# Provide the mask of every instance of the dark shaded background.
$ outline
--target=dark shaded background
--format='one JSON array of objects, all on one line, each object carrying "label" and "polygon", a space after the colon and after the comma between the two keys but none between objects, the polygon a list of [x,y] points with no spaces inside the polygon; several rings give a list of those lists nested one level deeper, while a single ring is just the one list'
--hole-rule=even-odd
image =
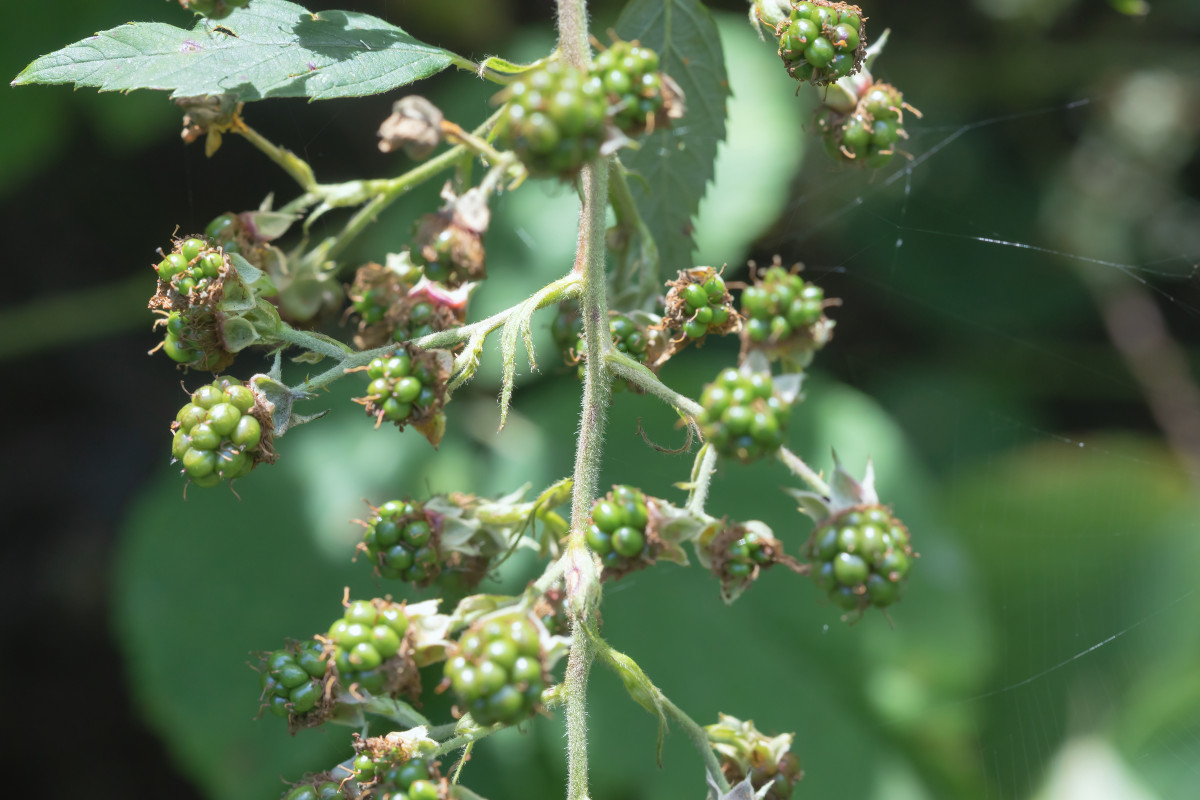
[{"label": "dark shaded background", "polygon": [[[831,170],[818,147],[805,157],[788,195],[746,256],[805,261],[830,295],[844,297],[835,344],[821,357],[811,396],[832,420],[866,395],[877,402],[915,472],[925,499],[893,498],[941,535],[916,573],[972,609],[995,643],[963,661],[979,680],[925,676],[942,703],[966,703],[969,720],[942,720],[937,703],[914,728],[899,724],[913,687],[886,688],[891,711],[872,705],[866,663],[893,651],[880,642],[942,630],[923,621],[919,596],[899,608],[897,629],[839,631],[836,645],[794,630],[774,598],[799,596],[806,625],[837,624],[834,612],[778,576],[762,605],[721,611],[704,576],[647,578],[611,591],[613,642],[660,665],[655,680],[713,711],[737,683],[763,702],[755,719],[794,702],[799,710],[772,723],[809,730],[802,738],[853,742],[857,724],[885,743],[878,758],[844,752],[840,763],[801,754],[811,778],[906,763],[927,795],[1027,797],[1043,782],[1059,744],[1082,730],[1102,730],[1162,797],[1186,797],[1200,782],[1200,693],[1193,680],[1176,682],[1177,694],[1139,701],[1148,688],[1200,666],[1189,573],[1172,570],[1196,555],[1195,491],[1179,455],[1200,453],[1189,389],[1166,378],[1195,374],[1198,342],[1200,227],[1200,9],[1192,2],[1155,2],[1146,21],[1122,17],[1103,2],[1003,2],[868,5],[894,35],[879,71],[925,113],[910,124],[913,170],[875,174]],[[155,344],[144,308],[155,249],[177,228],[197,231],[218,212],[255,207],[269,191],[290,191],[278,171],[240,141],[230,141],[212,161],[177,140],[178,113],[159,94],[104,95],[58,87],[21,87],[0,94],[0,228],[6,279],[0,310],[0,353],[7,376],[1,505],[6,533],[3,622],[12,765],[54,795],[200,797],[202,761],[188,745],[165,746],[157,731],[193,724],[141,682],[160,662],[229,661],[221,643],[167,618],[160,651],[147,656],[137,603],[158,604],[144,576],[198,558],[144,543],[228,538],[196,585],[253,584],[263,573],[304,594],[229,600],[230,608],[272,631],[271,618],[326,620],[334,600],[308,572],[321,546],[301,558],[266,547],[240,559],[242,531],[304,525],[286,499],[303,490],[294,477],[243,481],[242,497],[177,501],[166,464],[166,421],[183,401],[179,374],[145,352]],[[306,157],[326,181],[383,173],[373,134],[394,96],[352,101],[269,101],[249,110],[252,125]],[[551,2],[373,2],[333,4],[385,16],[421,38],[473,57],[538,44],[551,20]],[[12,77],[35,56],[127,19],[186,20],[173,3],[64,0],[7,8],[0,71]],[[630,797],[699,790],[692,754],[673,742],[666,770],[692,771],[677,784],[642,784],[650,724],[635,707],[628,720],[595,712],[599,789]],[[510,743],[479,754],[479,791],[494,797],[551,794],[561,783],[554,724],[539,722],[524,762]],[[575,410],[572,384],[549,370],[530,381],[517,406],[547,429],[550,477],[567,472]],[[635,418],[656,413],[648,402],[614,411],[613,481],[639,474],[660,495],[686,476],[686,459],[645,464],[644,448],[630,433]],[[1072,682],[1035,684],[1046,696],[1018,702],[1011,687],[1136,624],[1130,650]],[[716,494],[736,517],[790,512],[782,498],[758,499],[751,487],[783,477],[760,468],[728,479]],[[750,658],[724,651],[719,630],[747,613],[805,654],[769,645]],[[489,92],[460,75],[443,75],[419,88],[441,104],[466,108]],[[415,494],[423,482],[442,490],[424,452],[407,447],[415,462],[379,468]],[[1116,701],[1095,719],[1055,698],[1093,690]],[[808,694],[771,679],[789,675],[819,694],[832,684],[830,718],[813,718]],[[462,404],[488,425],[495,382],[484,376]],[[1145,332],[1159,315],[1186,360],[1175,365]],[[473,431],[450,442],[450,459],[493,456]],[[668,375],[693,392],[713,369],[695,358]],[[403,235],[364,240],[360,258],[378,258]],[[174,693],[199,699],[221,689],[167,680]],[[802,103],[780,70],[774,103]],[[600,31],[614,20],[621,3],[594,3]],[[666,602],[690,619],[666,616],[675,639],[653,627]],[[402,231],[428,193],[396,212],[392,230]],[[485,777],[505,770],[526,776],[494,788]],[[1126,533],[1143,539],[1133,554],[1112,544]],[[980,237],[1046,248],[1072,257],[980,241]],[[806,443],[825,442],[825,432],[807,429],[795,435]],[[701,254],[734,267],[742,252]],[[675,643],[671,654],[652,655],[658,638]],[[1086,456],[1063,455],[1058,446],[1082,444]],[[741,14],[742,2],[708,5]],[[464,489],[499,491],[490,479]],[[1146,397],[1165,379],[1158,406]],[[326,583],[356,580],[348,568]],[[340,754],[332,738],[314,748]]]}]

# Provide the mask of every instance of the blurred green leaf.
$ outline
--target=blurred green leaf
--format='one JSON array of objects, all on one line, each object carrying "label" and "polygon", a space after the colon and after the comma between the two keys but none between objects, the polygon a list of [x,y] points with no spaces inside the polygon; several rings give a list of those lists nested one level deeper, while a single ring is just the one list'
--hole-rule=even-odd
[{"label": "blurred green leaf", "polygon": [[670,128],[658,130],[643,140],[639,149],[621,156],[624,164],[646,180],[632,182],[632,190],[642,215],[653,234],[658,247],[662,272],[691,266],[694,247],[692,220],[713,176],[718,143],[724,139],[726,130],[726,101],[729,89],[720,36],[714,20],[699,0],[633,0],[625,8],[615,26],[617,35],[626,40],[636,40],[659,53],[662,71],[674,79],[685,94],[687,113]]},{"label": "blurred green leaf", "polygon": [[132,23],[100,33],[33,61],[12,83],[72,83],[111,92],[144,89],[171,90],[175,97],[231,93],[246,101],[270,97],[308,97],[314,99],[361,96],[383,92],[432,75],[452,64],[457,57],[447,51],[418,41],[399,28],[368,14],[329,10],[314,14],[286,0],[258,0],[217,23],[201,18],[190,32],[164,23]]}]

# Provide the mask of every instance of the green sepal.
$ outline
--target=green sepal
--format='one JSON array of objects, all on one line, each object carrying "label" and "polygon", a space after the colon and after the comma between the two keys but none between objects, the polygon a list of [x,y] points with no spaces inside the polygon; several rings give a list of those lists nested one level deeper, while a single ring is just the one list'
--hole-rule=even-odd
[{"label": "green sepal", "polygon": [[553,56],[548,57],[526,64],[517,64],[497,56],[490,56],[479,65],[479,76],[497,83],[507,84],[540,67],[552,60]]}]

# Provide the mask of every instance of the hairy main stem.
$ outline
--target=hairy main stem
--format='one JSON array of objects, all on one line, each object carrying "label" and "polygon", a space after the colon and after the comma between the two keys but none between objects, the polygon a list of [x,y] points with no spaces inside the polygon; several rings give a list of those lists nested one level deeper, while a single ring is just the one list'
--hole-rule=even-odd
[{"label": "hairy main stem", "polygon": [[[611,370],[602,355],[608,331],[605,273],[605,233],[608,175],[608,166],[599,159],[583,166],[580,176],[582,207],[574,272],[582,278],[580,305],[586,351],[591,355],[585,362],[584,389],[574,472],[571,526],[565,560],[565,581],[574,634],[564,681],[568,760],[568,800],[585,800],[588,796],[588,770],[586,700],[588,676],[594,653],[584,629],[594,611],[593,603],[599,592],[599,574],[593,554],[585,547],[584,536],[590,507],[596,495],[601,464],[606,407],[610,393]],[[565,62],[584,71],[591,62],[586,0],[558,0],[559,50]]]}]

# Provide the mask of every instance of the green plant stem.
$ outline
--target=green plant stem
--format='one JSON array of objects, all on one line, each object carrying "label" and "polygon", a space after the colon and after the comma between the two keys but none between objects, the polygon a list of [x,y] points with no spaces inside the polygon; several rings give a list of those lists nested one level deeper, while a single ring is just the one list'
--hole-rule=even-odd
[{"label": "green plant stem", "polygon": [[460,145],[450,149],[399,177],[381,183],[379,193],[356,213],[336,236],[325,241],[318,249],[322,250],[322,261],[336,259],[357,236],[376,219],[379,214],[404,194],[433,177],[442,171],[453,167],[467,150]]},{"label": "green plant stem", "polygon": [[720,763],[715,752],[709,742],[706,731],[688,715],[660,691],[658,697],[663,709],[670,718],[681,726],[700,754],[704,761],[707,770],[722,793],[728,793],[731,788],[724,776]]},{"label": "green plant stem", "polygon": [[618,224],[636,233],[641,253],[638,262],[641,268],[637,283],[633,284],[628,269],[630,262],[627,249],[633,246],[631,241],[625,242],[626,254],[618,266],[613,282],[617,300],[622,301],[633,297],[633,306],[640,306],[644,300],[658,288],[657,282],[659,259],[657,246],[638,209],[628,182],[628,172],[618,159],[614,158],[609,171],[609,196]]},{"label": "green plant stem", "polygon": [[711,444],[705,443],[698,452],[691,476],[691,487],[686,507],[688,511],[696,515],[705,515],[704,509],[712,477],[717,463],[718,457],[716,450]]},{"label": "green plant stem", "polygon": [[355,352],[345,345],[325,337],[294,329],[285,323],[275,334],[278,338],[288,343],[325,356],[339,359],[343,359],[351,355],[355,355]]},{"label": "green plant stem", "polygon": [[[731,790],[724,776],[715,752],[710,745],[707,734],[703,728],[661,692],[627,654],[619,654],[592,628],[588,628],[586,637],[594,650],[597,658],[619,675],[634,698],[649,710],[653,707],[658,709],[667,717],[681,726],[703,759],[707,770],[723,794]],[[630,686],[631,672],[637,676],[637,691],[650,694],[633,695]]]},{"label": "green plant stem", "polygon": [[[466,746],[511,726],[498,724],[485,728],[481,728],[452,737],[440,743],[434,754],[440,756]],[[563,691],[561,684],[547,690],[542,696],[542,706],[546,709],[552,709],[562,704],[563,700]],[[443,726],[437,726],[429,731],[430,738],[438,739],[440,735],[457,730],[457,725],[452,724]]]},{"label": "green plant stem", "polygon": [[611,366],[613,374],[620,377],[654,395],[670,405],[683,415],[694,419],[702,413],[703,407],[697,402],[673,390],[660,381],[649,368],[635,360],[627,354],[617,350],[609,344],[604,351],[604,361]]},{"label": "green plant stem", "polygon": [[272,143],[239,118],[231,130],[247,139],[251,144],[266,155],[292,177],[306,193],[319,193],[319,187],[312,169],[308,163],[293,153]]},{"label": "green plant stem", "polygon": [[800,458],[786,447],[780,447],[778,454],[779,460],[795,475],[799,477],[817,492],[827,498],[832,497],[832,490],[819,474],[810,467]]}]

